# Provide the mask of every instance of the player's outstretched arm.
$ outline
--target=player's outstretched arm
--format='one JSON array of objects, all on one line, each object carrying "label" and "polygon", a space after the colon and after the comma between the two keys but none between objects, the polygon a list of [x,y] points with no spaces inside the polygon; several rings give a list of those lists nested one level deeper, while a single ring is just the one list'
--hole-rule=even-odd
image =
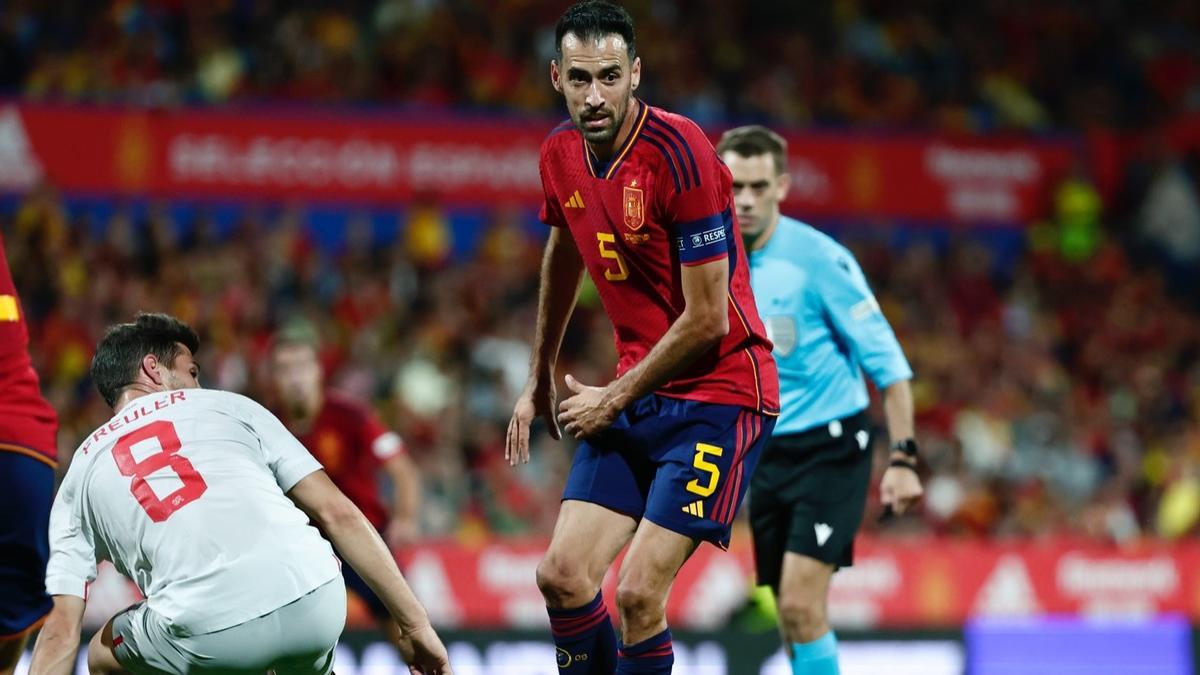
[{"label": "player's outstretched arm", "polygon": [[729,307],[728,303],[729,263],[726,257],[711,262],[682,266],[680,270],[685,309],[664,335],[638,364],[604,388],[571,385],[575,395],[560,404],[559,422],[576,438],[585,438],[606,428],[629,403],[653,391],[685,368],[697,358],[718,344],[729,331]]},{"label": "player's outstretched arm", "polygon": [[332,482],[322,469],[308,475],[293,486],[288,495],[327,535],[339,553],[368,584],[386,606],[399,625],[402,633],[402,653],[412,672],[424,675],[452,675],[445,647],[431,626],[426,612],[404,579],[392,555],[374,528],[362,513]]},{"label": "player's outstretched arm", "polygon": [[86,602],[80,597],[65,595],[54,595],[53,600],[53,607],[39,633],[34,649],[29,674],[34,675],[71,675],[75,669],[76,657],[79,647],[82,619]]},{"label": "player's outstretched arm", "polygon": [[554,380],[555,365],[567,324],[575,306],[584,271],[584,263],[569,232],[564,227],[552,227],[542,262],[537,321],[532,348],[529,379],[514,408],[514,412],[508,427],[505,448],[505,457],[511,465],[529,461],[529,427],[535,417],[542,417],[555,441],[562,438],[553,412],[556,395]]}]

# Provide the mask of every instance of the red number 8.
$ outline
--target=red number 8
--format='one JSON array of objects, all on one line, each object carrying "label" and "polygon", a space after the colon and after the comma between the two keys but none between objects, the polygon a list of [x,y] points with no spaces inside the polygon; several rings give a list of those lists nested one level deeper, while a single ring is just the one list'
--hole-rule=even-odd
[{"label": "red number 8", "polygon": [[[181,447],[181,442],[172,422],[159,420],[122,436],[113,448],[113,456],[121,475],[133,478],[129,489],[153,522],[162,522],[184,506],[200,497],[207,490],[207,485],[188,459],[177,454]],[[146,479],[150,474],[169,466],[184,484],[161,500],[157,497]],[[147,456],[139,462],[134,459],[131,449],[133,445],[149,439],[157,439],[161,450]]]}]

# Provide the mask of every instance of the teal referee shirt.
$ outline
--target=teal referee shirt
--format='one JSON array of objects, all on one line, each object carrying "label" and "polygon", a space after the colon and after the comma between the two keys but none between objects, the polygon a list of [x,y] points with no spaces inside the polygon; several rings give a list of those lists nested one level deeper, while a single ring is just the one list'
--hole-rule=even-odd
[{"label": "teal referee shirt", "polygon": [[758,308],[772,342],[780,376],[781,412],[773,435],[799,433],[860,412],[870,404],[863,374],[864,370],[881,390],[900,380],[912,379],[912,371],[896,338],[853,255],[832,238],[799,221],[781,216],[773,233],[764,248],[749,252],[751,283]]}]

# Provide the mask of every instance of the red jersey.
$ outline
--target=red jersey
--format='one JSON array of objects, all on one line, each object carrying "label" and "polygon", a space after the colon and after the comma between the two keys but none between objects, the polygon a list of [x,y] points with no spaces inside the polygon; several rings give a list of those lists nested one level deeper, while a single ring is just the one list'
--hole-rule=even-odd
[{"label": "red jersey", "polygon": [[55,465],[57,457],[57,414],[41,394],[39,381],[28,352],[28,330],[7,262],[2,238],[0,238],[0,451],[18,452]]},{"label": "red jersey", "polygon": [[308,432],[297,437],[323,466],[333,482],[357,506],[377,529],[382,529],[387,522],[388,512],[379,496],[377,473],[383,462],[404,451],[403,444],[398,434],[387,429],[367,405],[338,394],[327,392],[321,409]]},{"label": "red jersey", "polygon": [[614,328],[619,377],[643,359],[685,309],[679,265],[697,265],[724,258],[730,262],[728,305],[730,331],[718,344],[655,392],[665,396],[746,407],[769,415],[779,412],[778,377],[769,342],[752,295],[746,257],[732,203],[732,176],[700,128],[691,120],[639,102],[629,113],[636,116],[631,134],[606,165],[598,161],[575,126],[569,120],[555,129],[542,144],[539,168],[546,197],[539,216],[548,225],[569,228]]}]

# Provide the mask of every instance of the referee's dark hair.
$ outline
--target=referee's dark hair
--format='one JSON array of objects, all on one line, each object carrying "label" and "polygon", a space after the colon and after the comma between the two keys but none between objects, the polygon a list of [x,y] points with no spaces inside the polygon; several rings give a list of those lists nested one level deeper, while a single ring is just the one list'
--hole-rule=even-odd
[{"label": "referee's dark hair", "polygon": [[563,38],[568,33],[572,33],[581,40],[597,40],[611,34],[620,35],[625,42],[630,63],[636,58],[634,25],[632,18],[624,8],[607,0],[584,0],[573,5],[562,14],[556,25],[555,39],[556,52],[561,59]]},{"label": "referee's dark hair", "polygon": [[771,154],[777,175],[781,175],[787,172],[787,142],[780,135],[761,125],[747,125],[728,130],[721,137],[716,147],[718,155],[731,151],[742,157],[749,158],[764,154]]},{"label": "referee's dark hair", "polygon": [[139,313],[133,322],[117,324],[110,327],[98,345],[91,366],[91,374],[94,385],[109,406],[113,406],[123,390],[134,382],[143,358],[148,354],[153,354],[169,368],[180,352],[178,344],[183,344],[194,354],[199,350],[200,342],[195,330],[175,317],[160,313]]}]

